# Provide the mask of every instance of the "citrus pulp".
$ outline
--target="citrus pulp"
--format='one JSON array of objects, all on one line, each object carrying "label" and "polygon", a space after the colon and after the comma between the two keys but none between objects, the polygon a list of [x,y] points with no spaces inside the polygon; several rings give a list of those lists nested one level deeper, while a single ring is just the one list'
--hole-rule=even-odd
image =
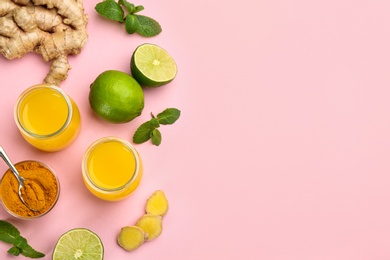
[{"label": "citrus pulp", "polygon": [[69,231],[65,233],[61,236],[57,242],[53,251],[53,260],[65,260],[63,259],[71,260],[75,259],[80,260],[102,260],[104,255],[104,250],[102,242],[98,236],[90,230],[83,228],[77,228]]},{"label": "citrus pulp", "polygon": [[176,76],[177,72],[177,68],[176,64],[174,60],[168,52],[162,48],[154,44],[145,43],[137,47],[132,56],[130,66],[132,75],[142,86],[151,87],[157,87],[165,85],[173,80]]}]

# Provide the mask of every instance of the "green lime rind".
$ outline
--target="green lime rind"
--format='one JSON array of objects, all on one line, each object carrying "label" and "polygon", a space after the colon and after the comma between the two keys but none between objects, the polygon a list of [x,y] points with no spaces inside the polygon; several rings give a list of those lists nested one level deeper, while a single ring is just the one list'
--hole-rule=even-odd
[{"label": "green lime rind", "polygon": [[71,260],[75,259],[80,260],[102,260],[104,256],[104,247],[102,242],[98,235],[88,229],[84,228],[75,228],[64,233],[58,240],[53,251],[52,260],[65,260],[63,259]]},{"label": "green lime rind", "polygon": [[130,68],[132,76],[136,79],[141,86],[148,87],[159,87],[167,84],[174,80],[177,74],[177,66],[174,60],[168,52],[162,48],[154,44],[146,43],[141,45],[136,48],[132,55],[130,64]]},{"label": "green lime rind", "polygon": [[133,77],[126,73],[114,70],[109,70],[100,74],[91,85],[89,96],[89,102],[92,109],[98,116],[112,123],[126,123],[141,115],[144,107],[144,94],[141,86]]}]

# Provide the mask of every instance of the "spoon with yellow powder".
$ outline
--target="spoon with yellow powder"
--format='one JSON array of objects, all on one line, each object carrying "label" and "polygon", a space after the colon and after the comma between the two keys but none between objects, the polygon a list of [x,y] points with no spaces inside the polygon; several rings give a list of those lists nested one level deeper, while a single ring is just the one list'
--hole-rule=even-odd
[{"label": "spoon with yellow powder", "polygon": [[33,211],[38,211],[43,208],[45,204],[45,200],[44,191],[41,185],[33,180],[23,178],[19,173],[11,161],[2,147],[0,145],[0,155],[9,167],[19,183],[18,188],[18,195],[23,204],[28,208]]}]

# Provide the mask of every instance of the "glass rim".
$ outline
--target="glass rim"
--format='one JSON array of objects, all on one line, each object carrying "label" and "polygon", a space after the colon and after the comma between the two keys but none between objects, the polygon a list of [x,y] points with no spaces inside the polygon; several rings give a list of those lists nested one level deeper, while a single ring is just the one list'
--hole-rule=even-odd
[{"label": "glass rim", "polygon": [[[36,160],[23,160],[25,161],[21,161],[14,164],[15,166],[26,163],[33,162],[37,163],[43,166],[50,171],[50,172],[55,178],[57,182],[57,194],[53,203],[46,211],[41,214],[29,217],[21,216],[10,210],[5,204],[0,195],[0,200],[3,207],[9,214],[19,219],[27,220],[41,217],[45,215],[51,211],[57,203],[60,195],[60,182],[58,177],[56,173],[51,167],[44,163]],[[2,179],[1,177],[0,182],[2,182],[4,177],[7,172],[12,170],[9,167],[3,174]]]},{"label": "glass rim", "polygon": [[[64,131],[70,124],[72,117],[73,113],[72,104],[70,99],[64,91],[58,87],[54,85],[44,83],[32,86],[23,91],[18,98],[14,110],[14,118],[17,125],[20,130],[25,134],[32,137],[37,138],[48,138],[53,137]],[[38,89],[42,89],[47,88],[55,91],[61,95],[64,99],[67,105],[68,110],[68,114],[65,122],[59,129],[52,133],[44,135],[34,133],[30,131],[22,124],[20,116],[20,106],[25,97],[29,94]]]},{"label": "glass rim", "polygon": [[[139,174],[140,170],[140,160],[139,155],[135,148],[127,141],[118,137],[112,136],[106,136],[108,137],[103,137],[95,141],[89,146],[84,154],[82,161],[82,173],[84,178],[91,187],[92,188],[100,192],[107,193],[119,192],[125,189],[133,183],[137,178]],[[135,166],[134,171],[131,177],[124,185],[114,188],[104,188],[95,183],[91,178],[89,174],[88,167],[88,159],[93,150],[100,145],[109,142],[111,142],[114,141],[122,144],[129,149],[134,157],[135,161]]]}]

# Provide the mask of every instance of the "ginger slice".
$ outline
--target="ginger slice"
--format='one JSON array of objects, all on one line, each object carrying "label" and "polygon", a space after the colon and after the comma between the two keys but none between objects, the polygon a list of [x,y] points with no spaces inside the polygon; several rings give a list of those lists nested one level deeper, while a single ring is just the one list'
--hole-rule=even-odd
[{"label": "ginger slice", "polygon": [[145,214],[137,221],[136,226],[140,227],[147,235],[147,241],[150,241],[156,238],[161,235],[163,226],[162,225],[162,217],[158,215],[149,214]]},{"label": "ginger slice", "polygon": [[151,214],[156,215],[163,216],[167,213],[169,206],[168,201],[166,197],[164,192],[160,190],[157,190],[150,196],[146,203],[145,209],[147,214]]},{"label": "ginger slice", "polygon": [[142,245],[146,240],[147,239],[147,235],[140,227],[136,226],[126,226],[121,229],[121,230],[119,234],[118,233],[117,241],[120,246],[127,251],[131,251],[136,249]]}]

